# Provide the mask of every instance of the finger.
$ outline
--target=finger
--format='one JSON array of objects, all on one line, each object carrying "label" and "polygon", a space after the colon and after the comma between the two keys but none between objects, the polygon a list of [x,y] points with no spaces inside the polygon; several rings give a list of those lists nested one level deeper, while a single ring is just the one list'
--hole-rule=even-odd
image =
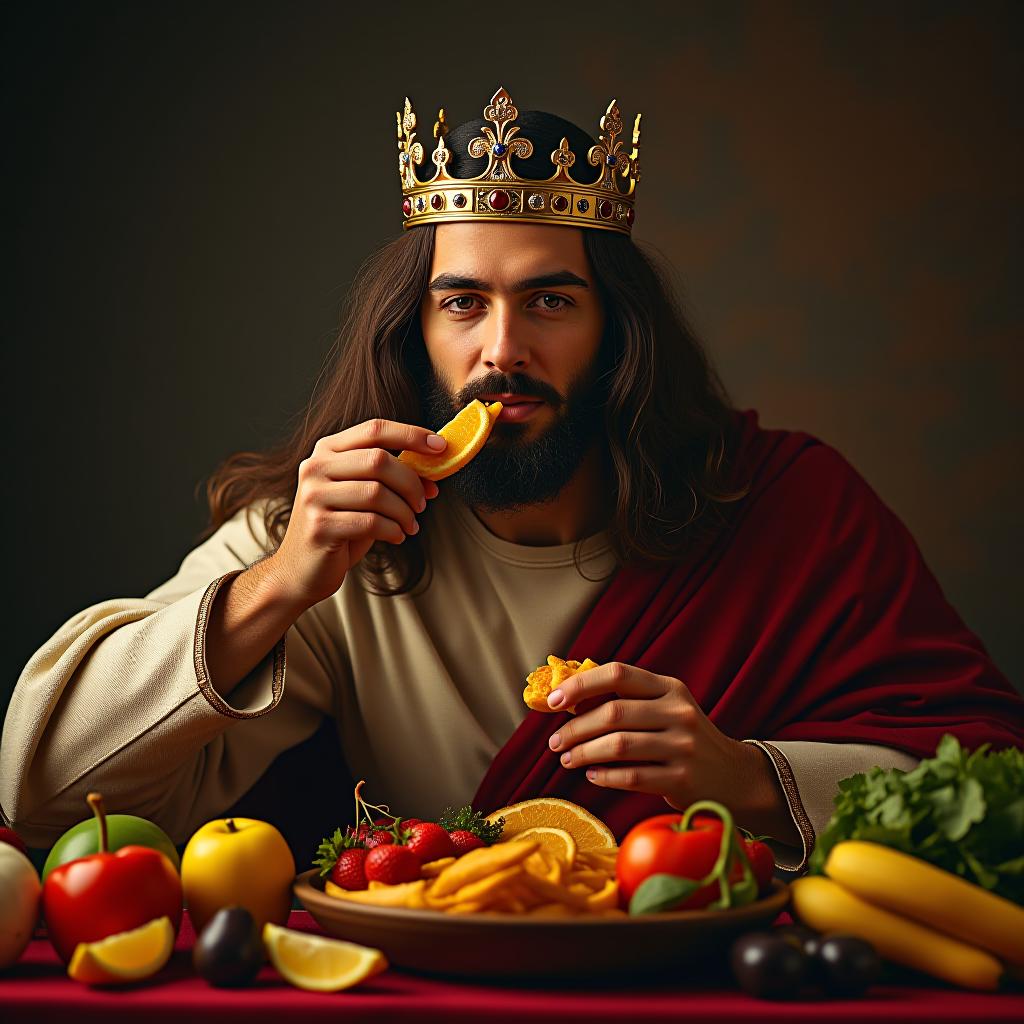
[{"label": "finger", "polygon": [[597,738],[580,744],[563,752],[559,760],[563,767],[572,768],[603,764],[610,762],[633,761],[665,763],[672,752],[663,732],[622,731],[603,735]]},{"label": "finger", "polygon": [[661,795],[670,792],[674,777],[670,769],[656,765],[629,765],[613,767],[591,767],[586,770],[586,778],[594,784],[606,788],[649,793]]},{"label": "finger", "polygon": [[550,707],[555,708],[565,706],[572,707],[591,697],[614,693],[624,697],[658,697],[667,691],[665,678],[639,668],[618,662],[611,662],[570,677],[560,684],[550,695],[548,701]]},{"label": "finger", "polygon": [[419,525],[413,511],[405,500],[378,480],[353,481],[324,483],[316,497],[321,507],[334,511],[365,511],[376,512],[398,523],[408,536],[419,532]]},{"label": "finger", "polygon": [[549,740],[550,749],[557,751],[568,749],[583,741],[621,729],[640,730],[649,730],[665,728],[664,714],[659,712],[651,700],[618,700],[609,701],[563,724]]},{"label": "finger", "polygon": [[428,494],[424,481],[410,468],[382,448],[356,450],[326,456],[315,463],[316,471],[329,481],[379,481],[403,499],[408,505],[412,513],[422,512],[426,505]]},{"label": "finger", "polygon": [[381,448],[401,451],[408,450],[433,455],[445,449],[447,442],[434,432],[426,428],[380,418],[362,422],[317,442],[324,445],[328,450],[338,452],[364,448]]},{"label": "finger", "polygon": [[346,542],[362,542],[369,538],[396,544],[402,543],[407,535],[399,523],[375,512],[346,510],[333,512],[327,511],[320,514],[313,539],[320,543],[339,545]]}]

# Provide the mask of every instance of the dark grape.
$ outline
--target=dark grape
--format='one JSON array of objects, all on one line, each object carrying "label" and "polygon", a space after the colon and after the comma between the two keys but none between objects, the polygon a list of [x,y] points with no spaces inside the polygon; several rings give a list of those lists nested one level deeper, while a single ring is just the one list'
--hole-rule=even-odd
[{"label": "dark grape", "polygon": [[734,943],[731,952],[731,967],[738,983],[748,994],[761,998],[774,999],[797,998],[804,975],[806,958],[801,950],[783,938],[769,932],[755,932],[742,937]]},{"label": "dark grape", "polygon": [[822,983],[830,994],[842,998],[855,998],[861,996],[875,981],[880,973],[881,965],[877,952],[869,942],[853,936],[833,935],[821,937],[815,958]]}]

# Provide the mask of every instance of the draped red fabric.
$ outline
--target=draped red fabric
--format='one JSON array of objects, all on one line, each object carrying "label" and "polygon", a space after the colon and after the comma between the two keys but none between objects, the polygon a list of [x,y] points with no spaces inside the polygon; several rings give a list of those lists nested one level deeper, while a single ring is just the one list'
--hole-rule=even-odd
[{"label": "draped red fabric", "polygon": [[[803,433],[761,430],[752,411],[738,418],[737,476],[750,481],[750,491],[726,528],[679,563],[665,568],[622,567],[602,594],[569,652],[555,652],[565,657],[627,663],[683,680],[715,726],[731,737],[878,744],[922,757],[931,755],[943,733],[951,732],[970,749],[988,741],[996,748],[1024,744],[1024,704],[947,601],[906,528],[838,452]],[[494,760],[473,800],[484,811],[545,794],[571,799],[602,817],[619,837],[642,817],[667,811],[662,798],[601,788],[587,782],[583,769],[564,769],[546,742],[569,715],[530,712]]]}]

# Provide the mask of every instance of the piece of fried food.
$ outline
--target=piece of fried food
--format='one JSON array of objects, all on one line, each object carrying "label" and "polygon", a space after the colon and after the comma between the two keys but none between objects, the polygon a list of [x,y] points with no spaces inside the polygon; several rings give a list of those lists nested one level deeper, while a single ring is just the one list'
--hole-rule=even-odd
[{"label": "piece of fried food", "polygon": [[[587,657],[583,662],[572,660],[567,661],[550,654],[547,659],[547,664],[539,667],[529,674],[523,696],[525,704],[533,710],[552,714],[557,710],[549,707],[547,701],[549,695],[566,679],[575,674],[598,667],[600,665]],[[574,714],[575,707],[565,709]]]}]

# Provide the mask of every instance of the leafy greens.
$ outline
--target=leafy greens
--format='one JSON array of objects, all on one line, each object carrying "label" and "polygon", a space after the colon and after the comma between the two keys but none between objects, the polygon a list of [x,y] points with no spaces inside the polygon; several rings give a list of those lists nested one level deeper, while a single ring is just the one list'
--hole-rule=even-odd
[{"label": "leafy greens", "polygon": [[840,781],[834,814],[819,839],[811,858],[811,872],[821,874],[830,849],[841,840],[857,839],[880,843],[921,858],[1015,902],[1024,904],[1024,751],[1012,748],[990,753],[985,744],[969,754],[953,735],[945,734],[940,742],[934,758],[926,759],[910,772],[875,768]]}]

